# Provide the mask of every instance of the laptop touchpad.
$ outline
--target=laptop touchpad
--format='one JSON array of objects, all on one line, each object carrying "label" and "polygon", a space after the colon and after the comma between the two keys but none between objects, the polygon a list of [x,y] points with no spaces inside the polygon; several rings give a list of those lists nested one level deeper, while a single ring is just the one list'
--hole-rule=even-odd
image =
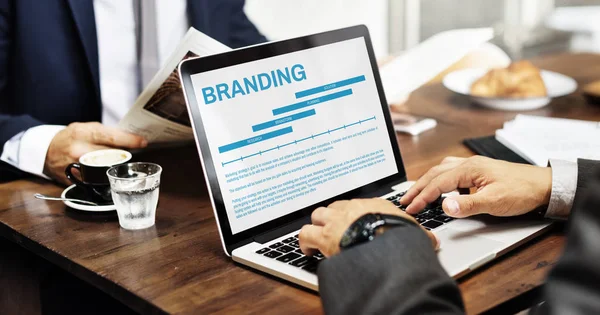
[{"label": "laptop touchpad", "polygon": [[452,276],[454,276],[468,269],[472,266],[488,261],[495,256],[495,253],[501,250],[506,244],[488,238],[475,235],[466,231],[454,230],[450,228],[445,229],[435,233],[441,242],[441,247],[438,253],[438,257],[445,270]]}]

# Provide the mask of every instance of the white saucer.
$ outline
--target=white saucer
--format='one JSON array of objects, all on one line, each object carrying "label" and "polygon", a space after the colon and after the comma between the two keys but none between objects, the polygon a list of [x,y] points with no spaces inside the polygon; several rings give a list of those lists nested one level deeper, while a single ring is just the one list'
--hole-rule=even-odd
[{"label": "white saucer", "polygon": [[[104,212],[117,210],[114,204],[96,206],[80,204],[80,203],[69,201],[63,201],[64,204],[71,208],[84,211],[97,212]],[[82,189],[75,185],[71,185],[64,190],[61,195],[61,198],[72,198],[86,200],[85,195],[80,194],[76,194],[77,191],[72,189]],[[67,197],[67,193],[69,196]]]},{"label": "white saucer", "polygon": [[551,71],[541,70],[541,75],[548,93],[548,97],[512,98],[503,98],[479,97],[470,95],[471,85],[478,79],[487,73],[488,69],[476,68],[478,69],[466,69],[455,71],[445,76],[443,80],[443,85],[450,90],[456,93],[463,95],[470,96],[473,101],[485,107],[499,110],[514,111],[518,111],[538,109],[550,103],[551,99],[567,95],[573,93],[577,88],[577,84],[575,80],[567,76]]}]

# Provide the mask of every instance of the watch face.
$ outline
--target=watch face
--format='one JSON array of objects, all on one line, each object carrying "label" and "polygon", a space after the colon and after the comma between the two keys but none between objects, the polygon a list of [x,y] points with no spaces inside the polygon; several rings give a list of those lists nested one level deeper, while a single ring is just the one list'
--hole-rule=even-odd
[{"label": "watch face", "polygon": [[362,228],[362,227],[356,224],[352,224],[342,237],[341,242],[340,240],[340,244],[341,248],[350,246],[354,241]]},{"label": "watch face", "polygon": [[346,248],[368,241],[373,240],[375,236],[375,230],[380,227],[387,225],[389,226],[410,225],[416,225],[416,223],[402,217],[390,215],[384,215],[376,213],[377,214],[366,214],[355,221],[345,232],[339,244],[341,248]]},{"label": "watch face", "polygon": [[348,228],[342,237],[340,243],[340,247],[343,248],[347,247],[361,243],[370,239],[372,231],[368,230],[371,223],[377,220],[376,216],[371,214],[367,214],[356,221]]}]

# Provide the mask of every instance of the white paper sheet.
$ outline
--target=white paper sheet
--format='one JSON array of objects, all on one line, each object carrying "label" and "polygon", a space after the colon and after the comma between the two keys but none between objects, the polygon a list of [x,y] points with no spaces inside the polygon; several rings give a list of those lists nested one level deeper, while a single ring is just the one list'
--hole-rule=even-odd
[{"label": "white paper sheet", "polygon": [[522,115],[518,115],[515,120],[505,123],[504,128],[496,131],[495,139],[534,165],[546,166],[549,159],[558,159],[570,161],[575,161],[579,158],[593,159],[600,160],[600,122],[565,119]]},{"label": "white paper sheet", "polygon": [[442,32],[433,36],[402,54],[380,68],[380,73],[388,104],[396,104],[405,100],[411,92],[427,82],[459,60],[474,49],[493,38],[494,34],[492,28],[479,28],[475,29],[459,29]]}]

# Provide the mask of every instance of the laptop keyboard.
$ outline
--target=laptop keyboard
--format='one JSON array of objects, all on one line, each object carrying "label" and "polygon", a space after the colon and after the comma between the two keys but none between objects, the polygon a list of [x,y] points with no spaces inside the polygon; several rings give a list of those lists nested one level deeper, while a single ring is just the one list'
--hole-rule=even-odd
[{"label": "laptop keyboard", "polygon": [[269,246],[256,251],[256,253],[279,261],[305,270],[312,273],[316,273],[319,262],[324,259],[324,255],[322,253],[318,252],[312,256],[305,256],[299,248],[298,234],[294,236],[284,239]]},{"label": "laptop keyboard", "polygon": [[[256,253],[305,270],[312,273],[316,273],[319,263],[325,258],[323,254],[318,252],[312,256],[305,256],[299,248],[298,234],[279,241],[267,247],[257,250]],[[414,216],[418,223],[428,230],[433,230],[455,219],[444,215],[442,205],[443,197],[428,205],[421,212]],[[400,204],[399,200],[406,192],[402,192],[387,198],[388,201],[392,202],[395,206],[403,211],[406,211],[406,206]]]},{"label": "laptop keyboard", "polygon": [[[443,196],[437,200],[429,204],[420,212],[414,216],[418,223],[428,230],[432,230],[452,221],[454,218],[446,216],[442,208],[442,202],[444,198]],[[388,197],[387,200],[391,202],[398,208],[405,212],[406,206],[400,204],[399,200],[404,196],[405,192],[402,192],[395,195]]]}]

